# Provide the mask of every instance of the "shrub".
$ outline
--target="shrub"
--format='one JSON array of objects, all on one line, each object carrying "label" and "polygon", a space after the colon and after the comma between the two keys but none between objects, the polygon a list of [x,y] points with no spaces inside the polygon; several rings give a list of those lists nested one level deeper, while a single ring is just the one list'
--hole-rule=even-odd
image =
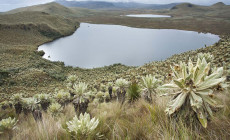
[{"label": "shrub", "polygon": [[3,133],[8,133],[16,128],[17,120],[14,118],[13,120],[10,116],[9,118],[3,119],[0,121],[0,134]]},{"label": "shrub", "polygon": [[51,102],[51,98],[49,94],[45,94],[44,93],[36,95],[36,97],[41,105],[42,109],[45,111],[46,111]]},{"label": "shrub", "polygon": [[187,65],[181,62],[179,66],[171,67],[173,72],[173,79],[171,83],[163,85],[162,88],[179,90],[175,93],[165,94],[168,95],[174,95],[173,99],[169,103],[166,112],[170,117],[174,114],[179,113],[183,116],[187,114],[191,114],[194,112],[202,126],[206,128],[207,126],[207,122],[208,118],[213,116],[212,109],[218,107],[218,102],[215,100],[213,92],[213,87],[216,86],[225,81],[226,77],[222,77],[223,72],[223,68],[214,69],[210,73],[210,63],[207,63],[204,57],[201,61],[198,57],[195,67],[190,59]]},{"label": "shrub", "polygon": [[87,94],[87,89],[88,85],[85,83],[80,82],[79,84],[73,86],[75,87],[73,87],[75,95],[74,98],[76,98],[73,102],[76,114],[77,112],[81,113],[85,113],[88,107],[89,100],[88,97],[89,99],[88,95],[90,94]]},{"label": "shrub", "polygon": [[156,94],[155,95],[157,94],[156,90],[159,85],[160,85],[161,81],[156,79],[155,77],[151,75],[146,75],[148,76],[142,77],[141,86],[141,88],[143,95],[147,101],[152,102],[152,94]]},{"label": "shrub", "polygon": [[207,62],[212,62],[214,58],[213,55],[212,55],[209,53],[198,53],[198,59],[203,60],[204,57]]},{"label": "shrub", "polygon": [[79,139],[86,139],[97,127],[99,123],[99,120],[94,118],[90,119],[90,115],[87,113],[83,114],[85,115],[81,114],[80,113],[79,119],[76,115],[73,119],[73,120],[66,123],[68,127],[68,130],[67,131],[71,133],[74,137],[74,138]]},{"label": "shrub", "polygon": [[74,92],[77,97],[83,96],[86,92],[87,90],[88,85],[86,83],[80,82],[80,83],[76,85],[76,84],[73,86]]},{"label": "shrub", "polygon": [[127,80],[120,78],[121,79],[117,79],[115,83],[115,86],[120,89],[124,89],[128,87],[129,83]]},{"label": "shrub", "polygon": [[0,103],[0,108],[2,108],[4,110],[10,107],[11,107],[12,104],[8,101],[4,101]]},{"label": "shrub", "polygon": [[117,100],[121,102],[122,104],[125,100],[126,90],[128,88],[129,84],[130,83],[126,80],[121,78],[116,80],[115,85],[117,89]]},{"label": "shrub", "polygon": [[61,105],[58,103],[53,103],[49,106],[48,111],[53,117],[57,117],[60,116],[63,109]]},{"label": "shrub", "polygon": [[66,91],[62,90],[59,90],[54,96],[54,98],[57,102],[63,106],[65,106],[68,102],[69,104],[70,98],[70,93]]},{"label": "shrub", "polygon": [[36,98],[32,97],[30,98],[23,98],[22,102],[22,106],[23,110],[26,115],[30,112],[32,112],[37,109],[38,109],[38,104],[39,102]]},{"label": "shrub", "polygon": [[77,76],[75,75],[69,75],[67,78],[66,83],[67,81],[67,86],[71,92],[72,92],[74,84],[77,80]]},{"label": "shrub", "polygon": [[16,111],[16,114],[20,114],[22,110],[22,101],[23,97],[22,99],[22,94],[14,94],[11,98],[11,100],[13,104]]},{"label": "shrub", "polygon": [[128,92],[128,97],[130,102],[133,102],[139,99],[140,97],[140,90],[138,84],[134,83],[132,83],[130,87],[128,89],[127,94]]}]

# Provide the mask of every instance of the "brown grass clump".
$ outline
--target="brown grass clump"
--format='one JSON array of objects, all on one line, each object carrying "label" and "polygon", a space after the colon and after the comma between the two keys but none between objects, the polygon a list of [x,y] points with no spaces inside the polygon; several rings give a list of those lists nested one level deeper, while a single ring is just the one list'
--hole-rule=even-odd
[{"label": "brown grass clump", "polygon": [[164,112],[168,99],[166,98],[158,98],[156,104],[149,104],[142,99],[133,104],[126,103],[122,106],[116,102],[99,104],[97,108],[89,109],[92,115],[100,118],[101,123],[98,129],[106,138],[113,139],[139,139],[143,140],[160,139],[220,139],[227,139],[228,136],[230,136],[230,132],[228,128],[230,127],[229,108],[224,101],[225,106],[223,111],[219,111],[216,116],[211,122],[207,129],[200,127],[192,127],[185,125],[181,119],[177,122],[171,121],[168,117]]},{"label": "brown grass clump", "polygon": [[[66,121],[69,121],[75,114],[74,109],[72,105],[67,105],[69,106],[66,106],[63,112],[62,116],[58,117],[59,118],[54,118],[49,114],[43,112],[43,117],[42,121],[38,121],[36,122],[31,114],[27,116],[23,115],[19,116],[18,120],[19,120],[17,127],[13,134],[13,140],[46,140],[61,139],[66,140],[71,139],[69,134],[67,133],[65,129]],[[1,140],[1,136],[0,138]]]}]

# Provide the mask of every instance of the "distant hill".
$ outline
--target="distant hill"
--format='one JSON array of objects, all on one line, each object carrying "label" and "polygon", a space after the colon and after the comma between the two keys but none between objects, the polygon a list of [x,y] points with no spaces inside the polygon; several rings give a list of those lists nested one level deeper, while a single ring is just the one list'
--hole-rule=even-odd
[{"label": "distant hill", "polygon": [[196,5],[189,3],[185,3],[177,5],[171,8],[170,12],[174,14],[175,15],[180,15],[184,14],[188,16],[199,16],[212,17],[216,17],[229,19],[230,15],[230,6],[225,4],[221,2],[219,2],[215,4],[210,6],[206,6]]},{"label": "distant hill", "polygon": [[197,7],[196,5],[189,3],[181,3],[183,4],[179,4],[175,6],[174,5],[171,9],[173,10],[178,9],[185,9]]},{"label": "distant hill", "polygon": [[146,4],[130,2],[110,2],[92,1],[73,1],[59,0],[54,1],[62,5],[69,7],[78,7],[92,9],[169,9],[178,4],[179,3],[163,4]]},{"label": "distant hill", "polygon": [[214,8],[221,8],[226,6],[223,2],[219,2],[217,3],[212,5],[211,7]]},{"label": "distant hill", "polygon": [[228,5],[223,4],[225,3],[219,2],[210,6],[194,5],[196,4],[186,3],[179,4],[177,5],[172,7],[171,10],[177,10],[175,9],[182,10],[195,10],[197,9],[210,10],[214,8],[229,8],[230,6]]},{"label": "distant hill", "polygon": [[18,13],[10,14],[6,14],[0,15],[0,42],[8,44],[16,43],[19,44],[36,44],[42,40],[48,40],[57,38],[68,35],[74,32],[75,30],[79,25],[79,23],[72,19],[66,18],[61,16],[53,15],[44,12],[32,11],[23,11]]},{"label": "distant hill", "polygon": [[65,15],[71,16],[75,14],[75,12],[68,8],[57,3],[53,2],[45,4],[44,4],[32,6],[20,8],[12,10],[8,12],[7,13],[9,14],[21,12],[28,11],[37,11],[44,12],[50,14],[62,16],[67,16]]}]

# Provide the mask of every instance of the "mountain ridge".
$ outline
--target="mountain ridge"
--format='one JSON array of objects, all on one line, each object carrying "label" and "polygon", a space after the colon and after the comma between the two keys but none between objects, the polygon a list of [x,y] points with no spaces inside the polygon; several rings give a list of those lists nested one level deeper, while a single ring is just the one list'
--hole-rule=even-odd
[{"label": "mountain ridge", "polygon": [[78,7],[92,9],[169,9],[178,4],[180,3],[161,4],[147,4],[131,2],[112,2],[94,1],[73,1],[59,0],[54,1],[64,6],[71,7]]}]

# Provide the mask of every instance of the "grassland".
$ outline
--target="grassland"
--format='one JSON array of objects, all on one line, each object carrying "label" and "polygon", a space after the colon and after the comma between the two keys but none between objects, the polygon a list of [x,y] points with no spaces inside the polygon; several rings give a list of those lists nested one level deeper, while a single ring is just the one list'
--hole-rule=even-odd
[{"label": "grassland", "polygon": [[[180,6],[173,10],[140,10],[118,11],[102,11],[79,8],[65,8],[56,4],[52,3],[45,6],[35,7],[16,10],[0,15],[0,93],[1,97],[0,102],[9,99],[14,93],[22,93],[27,97],[31,96],[38,93],[54,93],[55,90],[66,88],[65,83],[66,77],[70,74],[76,74],[80,81],[88,83],[91,86],[100,87],[101,83],[105,84],[109,82],[113,82],[117,79],[122,77],[130,81],[140,81],[141,76],[152,74],[166,82],[168,81],[167,77],[170,72],[169,65],[181,61],[187,61],[189,57],[195,59],[196,54],[200,52],[213,54],[215,58],[214,61],[214,66],[223,66],[227,71],[230,61],[230,35],[230,20],[229,7],[219,5],[212,7],[207,7],[193,6],[189,10],[187,4]],[[51,62],[42,58],[43,53],[37,51],[37,47],[42,44],[64,36],[70,35],[79,27],[79,22],[85,22],[103,24],[116,24],[142,28],[159,28],[189,30],[201,32],[208,32],[220,35],[221,40],[214,45],[205,47],[200,49],[179,54],[173,56],[164,61],[154,62],[138,67],[130,67],[119,64],[93,69],[87,69],[67,67],[61,62]],[[165,103],[169,100],[166,98],[157,98],[156,104],[149,105],[145,101],[141,100],[134,104],[125,103],[122,107],[116,102],[97,104],[89,104],[88,112],[102,120],[98,128],[105,137],[111,139],[216,139],[228,139],[230,134],[229,129],[230,125],[229,100],[228,94],[223,94],[220,98],[224,105],[224,109],[216,114],[216,117],[207,129],[191,130],[182,123],[174,124],[168,121],[167,117],[164,113]],[[44,119],[43,123],[36,123],[31,116],[19,116],[20,121],[18,124],[19,129],[13,133],[13,139],[71,139],[70,135],[60,126],[64,126],[66,121],[74,116],[73,106],[69,105],[64,109],[63,116],[56,120],[44,112]],[[136,18],[120,16],[127,14],[134,14],[136,13],[146,13],[165,14],[173,16],[172,18],[162,19]],[[5,114],[15,116],[12,110],[2,111],[1,109],[0,118],[5,118]],[[181,128],[175,131],[175,127]],[[224,74],[228,77],[228,72]]]}]

